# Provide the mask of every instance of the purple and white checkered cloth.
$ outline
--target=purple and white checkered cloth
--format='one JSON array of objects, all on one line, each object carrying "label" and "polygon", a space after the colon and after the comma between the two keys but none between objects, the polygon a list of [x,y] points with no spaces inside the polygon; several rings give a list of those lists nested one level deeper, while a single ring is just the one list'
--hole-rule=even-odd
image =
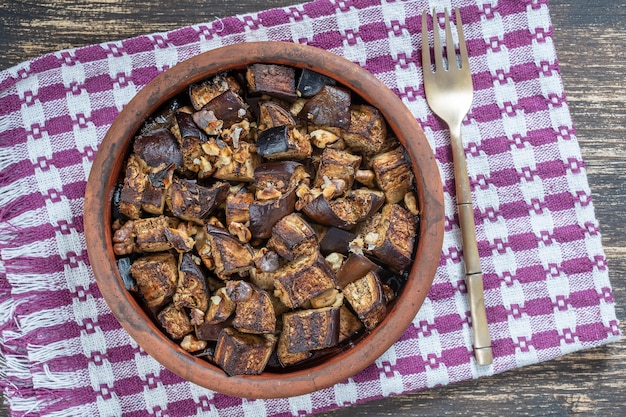
[{"label": "purple and white checkered cloth", "polygon": [[[608,272],[583,161],[568,108],[554,48],[549,10],[546,0],[461,0],[457,1],[397,0],[318,0],[309,3],[222,19],[173,31],[53,53],[0,72],[0,387],[14,416],[129,416],[298,415],[315,413],[370,400],[497,373],[617,340],[620,334]],[[85,248],[82,223],[84,190],[95,152],[110,124],[128,101],[156,75],[183,60],[221,45],[264,40],[306,43],[346,57],[377,76],[402,99],[422,125],[436,157],[444,186],[446,217],[443,249],[435,282],[424,305],[403,337],[366,370],[335,386],[304,396],[271,400],[249,400],[221,395],[182,380],[149,357],[122,329],[106,305],[93,278]],[[474,198],[480,254],[483,261],[487,314],[493,341],[494,365],[481,368],[474,363],[458,223],[455,215],[452,161],[448,133],[443,123],[433,115],[425,102],[421,74],[421,9],[460,6],[470,55],[475,91],[473,108],[464,121],[463,131]]]}]

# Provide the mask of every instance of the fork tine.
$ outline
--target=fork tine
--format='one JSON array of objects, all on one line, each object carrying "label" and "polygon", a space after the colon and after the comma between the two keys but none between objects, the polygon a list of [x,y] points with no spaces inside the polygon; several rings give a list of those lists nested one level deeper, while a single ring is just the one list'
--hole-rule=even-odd
[{"label": "fork tine", "polygon": [[440,35],[439,25],[437,21],[436,10],[437,9],[433,8],[433,27],[434,49],[435,71],[445,70],[443,63],[442,47]]},{"label": "fork tine", "polygon": [[469,68],[469,61],[467,49],[463,31],[461,18],[458,6],[455,10],[457,31],[458,35],[459,43],[459,49],[461,61],[461,68],[465,69]]},{"label": "fork tine", "polygon": [[422,16],[422,34],[421,32],[422,40],[422,62],[423,74],[424,78],[429,77],[432,71],[430,51],[428,35],[427,16],[427,11],[423,9]]},{"label": "fork tine", "polygon": [[448,68],[449,70],[453,68],[458,67],[456,59],[456,53],[451,29],[450,20],[448,14],[447,8],[444,8],[445,22],[446,44],[446,52]]}]

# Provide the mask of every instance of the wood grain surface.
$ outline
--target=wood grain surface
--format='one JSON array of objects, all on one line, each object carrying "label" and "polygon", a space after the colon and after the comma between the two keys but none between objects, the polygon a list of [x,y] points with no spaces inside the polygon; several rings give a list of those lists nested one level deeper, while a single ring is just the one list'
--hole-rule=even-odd
[{"label": "wood grain surface", "polygon": [[[626,334],[626,236],[624,222],[626,215],[626,188],[623,183],[626,172],[626,58],[626,1],[552,0],[550,6],[554,29],[554,38],[568,101],[585,161],[597,216],[601,226],[622,332]],[[559,359],[481,379],[368,403],[324,414],[325,417],[354,416],[559,416],[626,416],[626,339],[619,342],[595,349],[570,354]],[[27,1],[19,0],[0,0],[0,70],[48,52],[177,28],[235,14],[294,4],[294,0],[213,0],[201,2],[194,0],[102,0],[98,1],[54,0]],[[10,415],[5,406],[0,405],[0,417]]]}]

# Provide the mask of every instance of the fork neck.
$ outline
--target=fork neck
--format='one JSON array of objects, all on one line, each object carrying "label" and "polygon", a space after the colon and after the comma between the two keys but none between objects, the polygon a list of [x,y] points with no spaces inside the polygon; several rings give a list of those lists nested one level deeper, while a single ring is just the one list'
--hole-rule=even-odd
[{"label": "fork neck", "polygon": [[464,204],[472,205],[472,200],[470,184],[466,164],[465,151],[461,135],[461,122],[456,123],[451,123],[449,127],[452,149],[453,161],[455,174],[457,205]]}]

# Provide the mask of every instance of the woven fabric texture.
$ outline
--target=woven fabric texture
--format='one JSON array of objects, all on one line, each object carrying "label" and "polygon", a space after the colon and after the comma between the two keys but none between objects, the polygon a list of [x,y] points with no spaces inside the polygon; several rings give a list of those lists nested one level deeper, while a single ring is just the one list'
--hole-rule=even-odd
[{"label": "woven fabric texture", "polygon": [[[583,161],[568,108],[554,47],[548,4],[543,0],[426,1],[422,0],[319,0],[308,3],[228,18],[171,31],[53,53],[0,72],[0,385],[13,416],[164,416],[219,415],[280,416],[311,414],[370,400],[498,373],[617,340],[620,335],[608,272]],[[82,225],[84,192],[93,157],[110,124],[128,101],[155,76],[183,60],[221,45],[262,40],[304,43],[341,55],[372,72],[400,97],[422,126],[436,156],[444,188],[446,216],[443,250],[434,283],[426,302],[403,337],[370,367],[338,385],[304,396],[271,400],[249,400],[221,395],[182,380],[149,357],[121,328],[101,296],[88,262]],[[435,6],[442,13],[444,7],[460,6],[476,92],[473,107],[464,122],[463,131],[474,200],[480,254],[483,261],[486,307],[493,343],[494,363],[480,368],[474,361],[455,200],[451,153],[447,128],[429,109],[424,98],[421,70],[421,10]]]}]

